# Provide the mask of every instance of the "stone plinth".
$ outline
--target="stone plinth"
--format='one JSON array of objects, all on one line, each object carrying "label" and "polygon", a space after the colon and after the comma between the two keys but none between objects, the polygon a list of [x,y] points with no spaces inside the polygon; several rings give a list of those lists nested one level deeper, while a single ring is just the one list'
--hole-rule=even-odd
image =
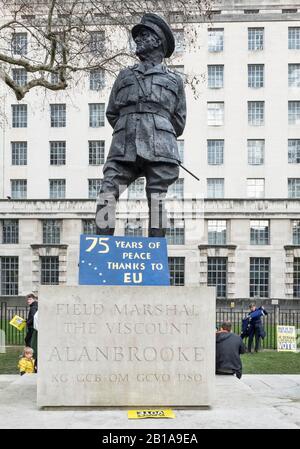
[{"label": "stone plinth", "polygon": [[197,406],[210,405],[213,399],[215,379],[214,367],[215,361],[215,289],[206,287],[153,287],[43,286],[40,291],[39,312],[39,339],[38,406]]}]

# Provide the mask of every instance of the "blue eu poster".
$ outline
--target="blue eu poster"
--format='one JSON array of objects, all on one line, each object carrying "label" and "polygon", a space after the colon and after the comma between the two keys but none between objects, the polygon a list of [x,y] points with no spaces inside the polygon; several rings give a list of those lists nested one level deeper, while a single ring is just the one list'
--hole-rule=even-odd
[{"label": "blue eu poster", "polygon": [[88,235],[82,234],[80,238],[79,285],[170,285],[166,238],[127,237]]}]

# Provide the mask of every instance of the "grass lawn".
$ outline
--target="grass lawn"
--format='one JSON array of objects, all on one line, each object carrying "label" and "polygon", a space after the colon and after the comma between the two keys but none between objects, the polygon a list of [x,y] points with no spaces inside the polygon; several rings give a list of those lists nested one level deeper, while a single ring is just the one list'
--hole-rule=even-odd
[{"label": "grass lawn", "polygon": [[249,353],[242,355],[243,374],[300,374],[300,353],[287,353],[271,351],[261,351],[263,352],[249,354]]},{"label": "grass lawn", "polygon": [[17,367],[19,359],[19,357],[22,353],[23,347],[21,346],[11,346],[6,348],[6,353],[0,353],[0,375],[3,374],[18,374],[19,372]]},{"label": "grass lawn", "polygon": [[[243,370],[243,374],[300,374],[300,353],[280,353],[273,351],[263,351],[261,352],[242,355]],[[17,363],[18,365],[19,356],[22,352],[23,347],[19,346],[10,346],[12,347],[7,347],[5,355],[0,353],[0,374],[18,374]]]}]

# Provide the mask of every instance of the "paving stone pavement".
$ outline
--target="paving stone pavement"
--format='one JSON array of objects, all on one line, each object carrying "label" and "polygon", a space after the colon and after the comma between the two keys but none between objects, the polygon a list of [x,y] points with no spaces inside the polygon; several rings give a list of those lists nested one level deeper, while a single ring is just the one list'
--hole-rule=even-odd
[{"label": "paving stone pavement", "polygon": [[214,405],[209,408],[177,409],[173,407],[176,418],[167,420],[154,419],[136,420],[127,420],[127,408],[62,408],[38,409],[36,405],[36,375],[25,375],[21,377],[13,375],[1,375],[0,380],[0,428],[37,428],[41,429],[52,428],[62,428],[75,429],[79,428],[92,429],[215,429],[229,428],[240,429],[246,428],[285,429],[300,429],[300,375],[245,375],[239,380],[231,376],[216,376],[216,399]]}]

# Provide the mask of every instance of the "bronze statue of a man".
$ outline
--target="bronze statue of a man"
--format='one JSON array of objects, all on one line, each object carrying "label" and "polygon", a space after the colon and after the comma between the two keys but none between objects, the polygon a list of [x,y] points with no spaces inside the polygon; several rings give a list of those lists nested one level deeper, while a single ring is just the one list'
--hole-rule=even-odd
[{"label": "bronze statue of a man", "polygon": [[173,34],[168,24],[159,16],[150,13],[143,16],[140,23],[134,26],[132,30],[132,35],[136,45],[136,54],[140,60],[139,64],[121,70],[112,88],[106,113],[107,118],[113,129],[113,136],[110,150],[103,171],[104,177],[98,200],[96,217],[97,235],[113,235],[114,231],[115,211],[116,203],[120,194],[120,185],[124,189],[141,176],[146,176],[146,191],[149,208],[149,237],[164,237],[166,230],[166,215],[164,205],[164,200],[169,186],[177,180],[179,175],[179,156],[176,138],[182,134],[185,126],[186,116],[186,105],[184,87],[181,76],[175,73],[162,64],[163,59],[171,56],[174,51],[175,43]]}]

